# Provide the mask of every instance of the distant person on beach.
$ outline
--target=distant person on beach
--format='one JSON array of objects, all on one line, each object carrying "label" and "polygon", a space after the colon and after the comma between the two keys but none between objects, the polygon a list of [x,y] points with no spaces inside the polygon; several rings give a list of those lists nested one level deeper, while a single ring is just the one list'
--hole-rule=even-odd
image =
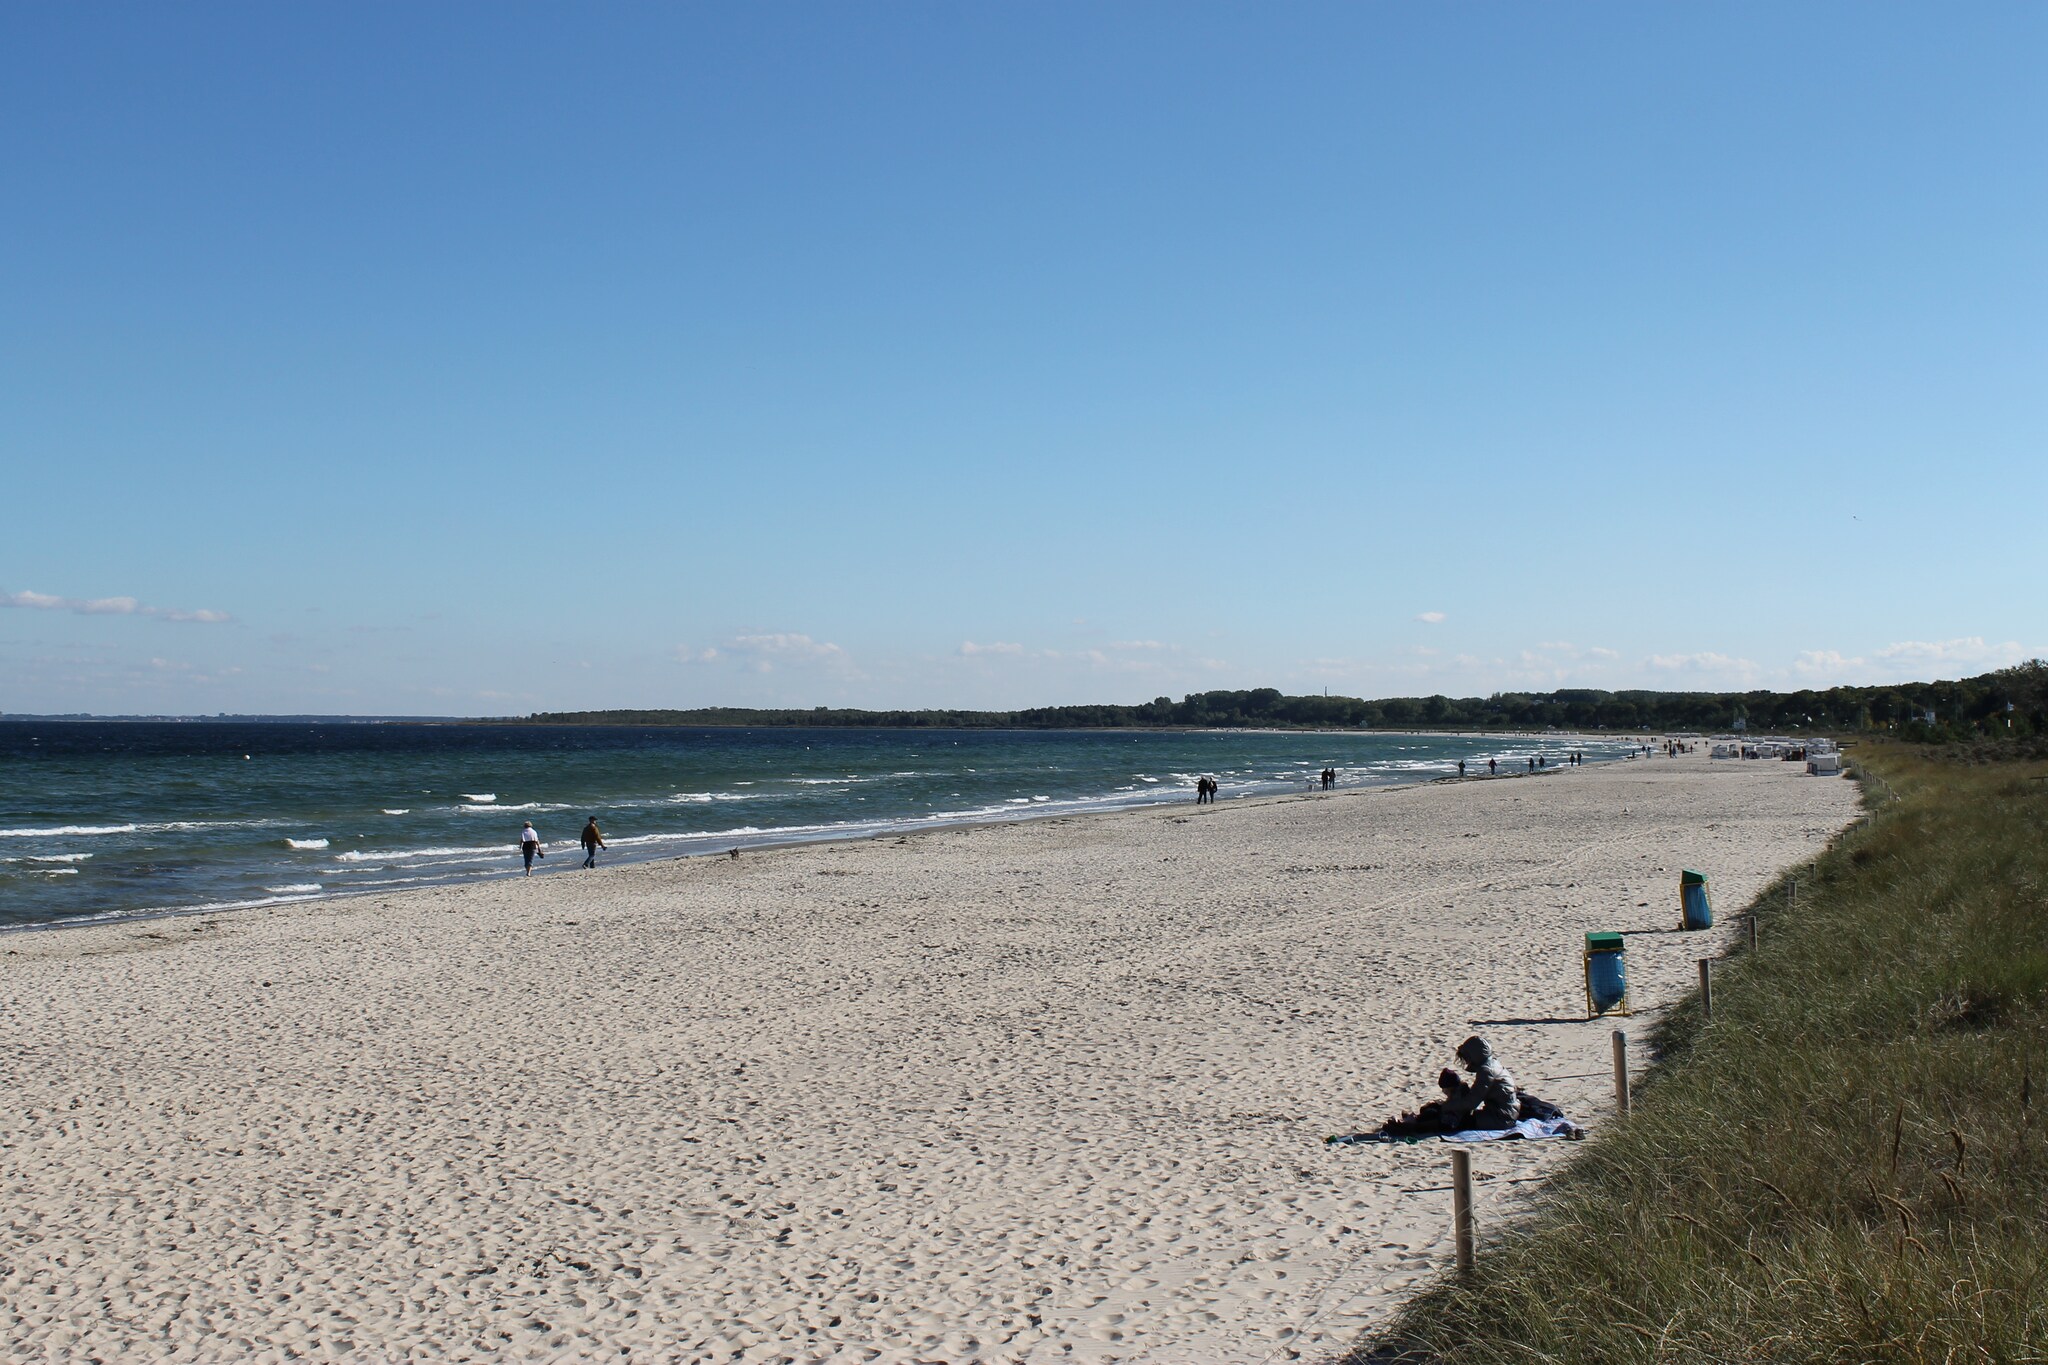
[{"label": "distant person on beach", "polygon": [[1218,786],[1213,778],[1203,777],[1198,779],[1197,790],[1197,804],[1213,803]]},{"label": "distant person on beach", "polygon": [[1458,774],[1462,779],[1466,774],[1466,760],[1460,759],[1457,766],[1458,770]]},{"label": "distant person on beach", "polygon": [[535,858],[545,856],[541,842],[531,821],[526,821],[523,826],[520,836],[520,848],[524,859],[525,875],[530,876]]},{"label": "distant person on beach", "polygon": [[1497,760],[1490,757],[1488,761],[1489,775],[1497,775]]},{"label": "distant person on beach", "polygon": [[582,832],[581,841],[586,853],[582,866],[587,869],[596,867],[596,852],[605,848],[596,818],[592,814]]},{"label": "distant person on beach", "polygon": [[1534,773],[1536,766],[1535,758],[1532,756],[1527,761],[1527,767],[1529,772]]}]

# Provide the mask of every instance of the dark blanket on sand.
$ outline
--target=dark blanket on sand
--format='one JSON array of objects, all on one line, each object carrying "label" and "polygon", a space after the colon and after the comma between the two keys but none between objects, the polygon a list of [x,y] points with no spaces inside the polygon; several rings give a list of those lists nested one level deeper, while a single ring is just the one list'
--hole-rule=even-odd
[{"label": "dark blanket on sand", "polygon": [[1408,1141],[1492,1132],[1520,1137],[1583,1137],[1583,1130],[1572,1124],[1558,1106],[1525,1091],[1516,1090],[1517,1113],[1513,1124],[1481,1124],[1466,1118],[1461,1123],[1454,1110],[1441,1101],[1430,1102],[1412,1113],[1395,1118],[1370,1131],[1326,1138],[1326,1144]]}]

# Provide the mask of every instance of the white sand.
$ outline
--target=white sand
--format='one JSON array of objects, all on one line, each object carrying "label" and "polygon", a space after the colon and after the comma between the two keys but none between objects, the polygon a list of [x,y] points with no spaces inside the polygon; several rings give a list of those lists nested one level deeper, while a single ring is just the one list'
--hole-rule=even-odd
[{"label": "white sand", "polygon": [[[1453,1045],[1476,1029],[1522,1080],[1597,1128],[1608,1107],[1608,1021],[1583,1022],[1582,932],[1673,927],[1680,866],[1711,874],[1721,929],[1633,936],[1628,954],[1639,1003],[1669,1002],[1735,930],[1735,910],[1853,818],[1857,788],[1782,764],[1678,758],[1489,781],[1027,823],[878,843],[581,871],[443,890],[1,939],[0,1334],[10,1359],[771,1360],[1227,1362],[1326,1357],[1446,1260],[1447,1147],[1326,1148],[1321,1141],[1427,1097]],[[1497,1223],[1571,1145],[1558,1142],[1476,1148],[1481,1218]]]}]

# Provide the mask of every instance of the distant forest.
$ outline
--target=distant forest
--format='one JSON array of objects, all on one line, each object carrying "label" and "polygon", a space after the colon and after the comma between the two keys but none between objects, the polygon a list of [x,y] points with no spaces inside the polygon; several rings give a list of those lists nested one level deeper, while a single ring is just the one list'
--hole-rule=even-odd
[{"label": "distant forest", "polygon": [[1889,731],[1915,740],[1948,741],[2048,733],[2048,662],[2035,661],[1960,681],[1777,692],[1712,693],[1567,689],[1544,693],[1499,693],[1483,698],[1418,697],[1372,700],[1330,696],[1288,696],[1269,688],[1189,694],[1178,702],[1164,696],[1140,705],[1105,704],[1033,708],[1015,711],[701,708],[689,710],[627,710],[539,713],[509,723],[667,726],[940,728],[955,729],[1234,728],[1482,730],[1726,731],[1739,724],[1751,733],[1806,731]]}]

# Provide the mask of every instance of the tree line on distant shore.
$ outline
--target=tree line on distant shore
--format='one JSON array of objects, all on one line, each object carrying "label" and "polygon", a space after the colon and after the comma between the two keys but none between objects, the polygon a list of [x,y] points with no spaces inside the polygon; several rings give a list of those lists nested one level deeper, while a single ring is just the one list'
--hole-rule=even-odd
[{"label": "tree line on distant shore", "polygon": [[537,713],[511,723],[679,726],[997,729],[1218,728],[1689,731],[1885,731],[1915,739],[1939,741],[2048,734],[2048,662],[2036,661],[1957,681],[1775,692],[1715,693],[1565,689],[1544,693],[1497,693],[1484,698],[1416,697],[1372,700],[1322,695],[1288,696],[1273,688],[1209,691],[1133,705],[1104,704],[1031,708],[1015,711],[708,708]]}]

